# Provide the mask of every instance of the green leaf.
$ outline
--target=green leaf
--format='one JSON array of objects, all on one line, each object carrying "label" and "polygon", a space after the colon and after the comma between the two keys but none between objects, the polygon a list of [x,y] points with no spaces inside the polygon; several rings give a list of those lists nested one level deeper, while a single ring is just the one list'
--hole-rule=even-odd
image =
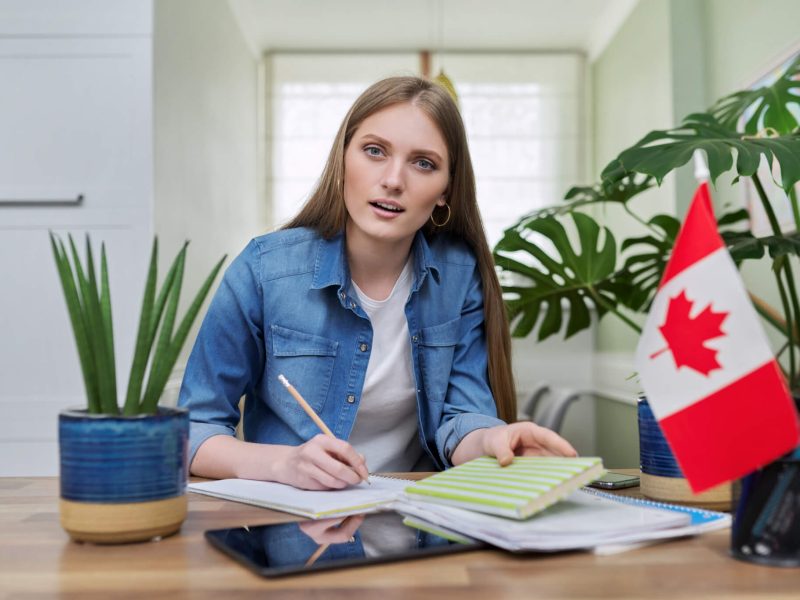
[{"label": "green leaf", "polygon": [[[115,382],[111,380],[111,372],[109,350],[106,345],[107,339],[100,304],[99,293],[93,257],[89,235],[86,233],[86,257],[87,265],[86,270],[87,276],[82,280],[81,291],[87,317],[89,337],[92,348],[96,367],[97,381],[100,403],[104,413],[109,414],[118,414],[118,408],[116,402],[116,387]],[[77,261],[77,252],[74,253]]]},{"label": "green leaf", "polygon": [[[227,257],[225,254],[214,267],[198,291],[182,320],[163,358],[163,365],[159,372],[158,379],[154,380],[153,385],[142,404],[142,412],[147,413],[155,411],[160,397],[176,361],[185,342],[192,325],[196,318],[202,305],[206,298],[215,279]],[[176,285],[180,286],[179,280],[176,275]]]},{"label": "green leaf", "polygon": [[658,237],[651,235],[629,238],[622,242],[621,251],[636,249],[640,251],[628,255],[618,276],[628,284],[629,293],[624,295],[620,299],[623,304],[632,310],[646,312],[649,308],[658,285],[662,278],[680,227],[680,221],[669,215],[656,215],[648,221],[650,226],[660,231],[662,235]]},{"label": "green leaf", "polygon": [[[733,130],[742,130],[751,136],[766,128],[771,128],[780,134],[788,134],[799,126],[797,115],[800,111],[800,57],[797,57],[773,84],[756,89],[740,91],[724,97],[716,102],[708,111],[719,121],[722,127]],[[740,127],[743,117],[748,120]],[[794,104],[795,112],[790,109]]]},{"label": "green leaf", "polygon": [[[80,364],[86,392],[88,409],[90,413],[97,414],[101,412],[100,404],[95,375],[94,361],[92,356],[86,328],[86,321],[80,301],[72,268],[62,242],[56,235],[50,232],[50,241],[69,315],[78,352]],[[80,269],[80,263],[76,266]]]},{"label": "green leaf", "polygon": [[[788,191],[800,178],[800,133],[785,134],[779,137],[751,138],[721,126],[713,116],[701,112],[687,116],[680,127],[670,130],[651,132],[608,164],[601,175],[605,179],[614,181],[634,173],[642,173],[654,177],[659,184],[669,172],[687,163],[692,157],[695,150],[702,150],[706,155],[711,178],[714,182],[721,174],[734,168],[738,175],[751,176],[756,172],[762,156],[772,165],[775,160],[780,166],[782,188]],[[735,165],[732,157],[736,154]]]},{"label": "green leaf", "polygon": [[722,236],[731,255],[734,261],[738,264],[747,259],[759,259],[763,257],[765,252],[765,247],[750,231],[745,232],[723,232]]},{"label": "green leaf", "polygon": [[[621,243],[621,251],[636,250],[628,254],[618,276],[619,280],[629,284],[618,295],[621,302],[629,308],[635,311],[645,312],[649,311],[652,300],[660,283],[680,228],[680,221],[674,217],[662,214],[653,216],[649,222],[650,227],[661,232],[660,236],[650,235],[628,238]],[[725,233],[736,234],[723,231],[750,218],[746,210],[737,210],[722,214],[717,222],[717,227]]]},{"label": "green leaf", "polygon": [[109,374],[113,396],[114,409],[118,412],[116,400],[116,373],[114,341],[112,312],[107,260],[105,245],[103,242],[101,245],[101,286],[100,305],[103,327],[106,338],[106,346],[109,362]]},{"label": "green leaf", "polygon": [[155,294],[157,276],[158,240],[154,238],[140,316],[133,360],[130,373],[123,412],[126,416],[138,414],[141,392],[145,372],[152,344],[149,335],[151,324],[153,303]]},{"label": "green leaf", "polygon": [[[607,305],[615,305],[615,297],[610,279],[614,272],[616,257],[616,244],[613,236],[607,228],[602,228],[589,216],[579,212],[569,214],[577,232],[579,250],[575,250],[566,230],[556,217],[546,215],[536,219],[525,219],[505,232],[504,236],[494,249],[495,263],[501,270],[501,282],[504,278],[503,272],[512,273],[527,285],[503,285],[504,295],[512,321],[512,334],[516,337],[526,336],[538,326],[537,337],[540,341],[563,330],[566,338],[587,327],[591,324],[590,309],[595,309],[600,317],[607,311]],[[554,246],[554,254],[549,254],[530,238],[532,233],[542,236]],[[565,329],[562,301],[569,305],[569,315]]]},{"label": "green leaf", "polygon": [[146,407],[153,403],[151,399],[155,392],[157,383],[162,377],[161,373],[165,368],[165,359],[171,340],[179,302],[186,255],[187,244],[184,244],[176,259],[177,266],[173,282],[168,293],[166,311],[160,326],[160,331],[152,360],[145,392],[140,407],[140,412],[150,412],[156,408],[154,407],[148,411]]},{"label": "green leaf", "polygon": [[68,239],[72,257],[72,264],[76,273],[77,290],[81,303],[82,309],[81,313],[88,344],[88,353],[92,366],[92,372],[94,387],[97,393],[97,401],[101,412],[106,413],[107,398],[100,366],[101,359],[97,355],[101,353],[98,341],[97,329],[95,322],[98,312],[91,303],[91,294],[89,290],[89,282],[84,270],[72,236],[68,233]]},{"label": "green leaf", "polygon": [[591,186],[577,186],[569,189],[564,199],[570,202],[569,206],[573,209],[588,205],[607,202],[625,204],[634,197],[655,185],[653,177],[630,174],[616,180],[601,180],[601,182]]},{"label": "green leaf", "polygon": [[606,203],[626,204],[632,198],[655,185],[654,178],[633,174],[616,181],[604,180],[597,184],[590,186],[577,186],[570,188],[564,198],[566,202],[535,210],[520,218],[518,224],[523,223],[527,220],[537,219],[544,216],[562,216],[588,206]]},{"label": "green leaf", "polygon": [[748,223],[750,216],[746,209],[741,209],[723,214],[717,221],[718,227],[721,228],[725,226],[734,225],[741,223]]},{"label": "green leaf", "polygon": [[[175,275],[181,255],[180,251],[175,257],[163,282],[157,297],[153,303],[152,296],[155,292],[156,279],[157,245],[157,240],[154,240],[154,250],[155,256],[151,256],[151,264],[152,282],[153,289],[150,296],[150,305],[147,310],[147,317],[144,313],[145,307],[143,301],[143,312],[140,322],[140,333],[144,335],[143,347],[140,354],[135,355],[135,361],[137,362],[135,388],[131,393],[131,403],[130,414],[138,414],[143,400],[142,391],[145,369],[150,358],[157,331],[160,324],[167,300],[175,280]],[[152,283],[148,274],[148,281],[145,289]],[[183,251],[188,246],[188,242],[184,242]]]},{"label": "green leaf", "polygon": [[771,235],[758,238],[754,236],[749,232],[724,232],[723,236],[729,251],[734,259],[738,263],[746,259],[761,259],[767,252],[771,258],[775,259],[791,255],[800,256],[800,233],[785,234],[780,236]]}]

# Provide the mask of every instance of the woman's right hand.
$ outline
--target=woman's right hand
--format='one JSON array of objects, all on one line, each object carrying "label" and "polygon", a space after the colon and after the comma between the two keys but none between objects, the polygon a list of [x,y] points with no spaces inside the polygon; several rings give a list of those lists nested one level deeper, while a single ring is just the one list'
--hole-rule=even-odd
[{"label": "woman's right hand", "polygon": [[367,479],[369,474],[364,457],[345,441],[322,434],[318,435],[299,446],[288,447],[281,465],[277,470],[279,481],[301,489],[316,490],[339,489],[356,484]]},{"label": "woman's right hand", "polygon": [[345,543],[351,541],[355,533],[365,519],[364,515],[351,515],[346,517],[332,518],[328,519],[305,521],[298,524],[299,529],[318,544],[334,544]]}]

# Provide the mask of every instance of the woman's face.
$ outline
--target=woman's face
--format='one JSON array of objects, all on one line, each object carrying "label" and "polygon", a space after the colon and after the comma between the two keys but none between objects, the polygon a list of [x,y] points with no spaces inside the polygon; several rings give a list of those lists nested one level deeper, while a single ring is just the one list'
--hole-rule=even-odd
[{"label": "woman's face", "polygon": [[347,232],[349,243],[360,241],[397,242],[410,241],[429,218],[436,205],[445,205],[444,195],[449,181],[449,159],[445,141],[437,126],[422,110],[410,103],[402,103],[387,107],[366,118],[356,130],[346,150],[344,160],[344,197],[348,215]]}]

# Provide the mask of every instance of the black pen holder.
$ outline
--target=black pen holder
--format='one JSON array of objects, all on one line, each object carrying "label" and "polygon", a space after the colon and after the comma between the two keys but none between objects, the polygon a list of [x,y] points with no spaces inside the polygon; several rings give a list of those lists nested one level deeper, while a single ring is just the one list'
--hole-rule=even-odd
[{"label": "black pen holder", "polygon": [[737,559],[770,566],[800,567],[800,446],[794,451],[754,472],[735,483],[733,487],[733,498],[736,509],[732,525],[731,554]]}]

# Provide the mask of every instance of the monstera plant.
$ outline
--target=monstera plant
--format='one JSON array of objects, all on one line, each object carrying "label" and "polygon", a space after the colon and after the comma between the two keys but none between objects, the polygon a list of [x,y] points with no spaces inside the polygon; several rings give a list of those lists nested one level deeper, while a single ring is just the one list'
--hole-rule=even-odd
[{"label": "monstera plant", "polygon": [[[795,186],[800,179],[800,58],[796,59],[773,84],[756,89],[737,92],[721,99],[705,112],[690,114],[674,129],[653,131],[624,151],[603,170],[597,185],[570,188],[563,203],[527,214],[507,230],[494,250],[514,336],[536,335],[540,341],[562,332],[566,338],[590,326],[593,312],[600,318],[612,313],[637,332],[641,330],[635,314],[647,312],[666,265],[679,228],[679,222],[673,215],[661,214],[645,220],[634,209],[638,195],[662,181],[666,175],[690,161],[696,150],[705,154],[712,183],[723,173],[735,171],[734,185],[749,178],[770,223],[771,235],[757,237],[748,227],[748,213],[743,209],[720,212],[717,225],[736,264],[769,256],[780,300],[779,309],[750,293],[757,311],[783,338],[778,353],[791,389],[800,389],[800,305],[794,271],[800,251],[800,213]],[[642,234],[620,241],[585,210],[600,205],[617,205],[642,224]],[[785,192],[794,218],[794,233],[782,233],[772,201],[765,190],[759,168],[763,163],[771,167],[776,186]]]}]

